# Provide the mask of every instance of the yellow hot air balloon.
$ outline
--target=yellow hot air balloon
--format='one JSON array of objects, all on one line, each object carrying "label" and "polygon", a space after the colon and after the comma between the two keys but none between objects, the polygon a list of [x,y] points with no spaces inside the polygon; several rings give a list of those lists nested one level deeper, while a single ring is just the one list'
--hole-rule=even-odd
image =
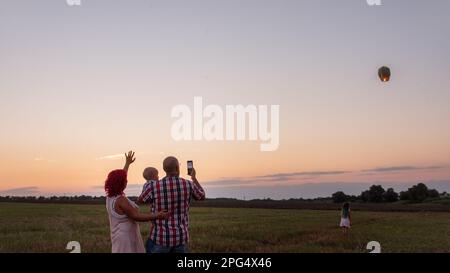
[{"label": "yellow hot air balloon", "polygon": [[390,68],[383,66],[378,71],[378,75],[381,81],[384,82],[388,82],[390,80],[391,74]]}]

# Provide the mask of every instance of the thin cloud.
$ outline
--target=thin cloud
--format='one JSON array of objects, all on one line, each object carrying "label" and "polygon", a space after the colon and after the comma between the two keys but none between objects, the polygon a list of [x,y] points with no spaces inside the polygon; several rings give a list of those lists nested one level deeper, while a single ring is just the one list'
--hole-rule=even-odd
[{"label": "thin cloud", "polygon": [[415,166],[391,166],[389,167],[384,167],[371,169],[363,170],[360,172],[365,173],[374,174],[381,173],[402,172],[414,171],[425,170],[436,170],[445,168],[445,166],[427,166],[423,167]]},{"label": "thin cloud", "polygon": [[35,186],[29,186],[31,187],[26,187],[14,188],[1,191],[0,190],[0,195],[8,196],[22,196],[35,195],[39,193],[39,188]]},{"label": "thin cloud", "polygon": [[[228,179],[218,180],[206,181],[204,185],[215,187],[225,187],[248,186],[255,186],[255,187],[259,186],[264,187],[270,185],[274,186],[277,185],[287,186],[290,185],[285,182],[295,181],[297,182],[311,180],[318,177],[302,177],[304,178],[274,179],[276,178],[264,179],[240,179],[232,180]],[[273,184],[276,182],[284,182],[280,183]],[[298,183],[299,185],[304,183]]]},{"label": "thin cloud", "polygon": [[283,173],[279,173],[268,175],[256,176],[244,178],[240,177],[235,177],[223,178],[216,180],[208,181],[205,183],[209,186],[226,187],[239,185],[239,186],[262,185],[273,182],[281,182],[302,181],[315,179],[322,176],[328,176],[345,174],[347,173],[352,173],[348,171],[317,171],[313,172],[297,172]]},{"label": "thin cloud", "polygon": [[102,156],[95,159],[97,160],[116,160],[124,157],[124,156],[123,152],[122,154],[118,154],[110,155]]},{"label": "thin cloud", "polygon": [[[144,184],[144,183],[140,184],[127,184],[127,185],[126,189],[142,189],[142,188]],[[104,189],[104,186],[102,185],[94,185],[96,186],[91,186],[91,189]]]},{"label": "thin cloud", "polygon": [[[121,159],[125,157],[125,153],[119,153],[121,154],[116,154],[101,156],[96,158],[95,160],[116,160]],[[161,151],[159,152],[143,152],[134,154],[137,156],[144,155],[164,155],[165,153]]]},{"label": "thin cloud", "polygon": [[352,173],[348,171],[317,171],[313,172],[301,172],[281,173],[273,174],[269,175],[259,176],[253,177],[256,178],[288,178],[293,177],[310,176],[314,177],[323,176],[338,175],[350,173]]},{"label": "thin cloud", "polygon": [[222,180],[217,180],[207,181],[206,180],[205,185],[212,186],[232,186],[245,185],[249,185],[254,184],[259,182],[261,182],[257,180],[253,180],[235,179],[224,179]]},{"label": "thin cloud", "polygon": [[48,159],[41,157],[35,157],[33,160],[37,162],[54,162],[57,160],[52,159]]}]

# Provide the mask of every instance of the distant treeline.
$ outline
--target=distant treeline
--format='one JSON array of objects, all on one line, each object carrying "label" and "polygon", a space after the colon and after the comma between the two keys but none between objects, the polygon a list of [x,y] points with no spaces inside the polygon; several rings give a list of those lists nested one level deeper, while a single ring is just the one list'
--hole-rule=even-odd
[{"label": "distant treeline", "polygon": [[80,196],[54,196],[46,197],[42,196],[38,197],[32,196],[0,196],[0,202],[12,202],[33,203],[59,203],[90,204],[98,204],[106,202],[106,197],[102,196],[99,197],[95,196],[90,196],[82,195]]},{"label": "distant treeline", "polygon": [[[341,191],[335,193],[330,197],[324,197],[311,199],[297,198],[293,198],[286,200],[273,200],[269,198],[263,199],[256,199],[245,201],[232,198],[223,198],[207,199],[204,205],[215,204],[227,204],[241,202],[248,203],[252,202],[256,204],[262,203],[266,204],[271,203],[284,203],[288,202],[303,203],[313,203],[317,204],[326,203],[340,203],[347,202],[370,203],[393,203],[400,200],[404,201],[417,203],[440,198],[450,198],[449,194],[445,192],[441,193],[434,189],[429,189],[424,183],[420,183],[400,193],[395,192],[393,188],[384,189],[381,185],[373,185],[368,190],[364,191],[358,196],[352,195],[348,195]],[[93,204],[103,204],[107,201],[105,196],[94,196],[83,195],[79,196],[54,196],[46,197],[42,196],[38,197],[34,196],[0,196],[0,202],[42,203]],[[138,197],[129,197],[131,200],[136,201]],[[203,206],[199,202],[198,205]]]},{"label": "distant treeline", "polygon": [[364,191],[358,196],[351,195],[347,195],[341,191],[337,192],[332,195],[332,199],[334,203],[353,202],[376,203],[393,203],[399,201],[399,200],[404,201],[418,203],[423,202],[427,200],[433,199],[446,198],[450,195],[446,192],[440,193],[434,189],[429,189],[424,183],[420,183],[410,188],[406,191],[403,191],[399,193],[395,192],[393,188],[389,188],[386,190],[380,185],[372,185],[368,190]]}]

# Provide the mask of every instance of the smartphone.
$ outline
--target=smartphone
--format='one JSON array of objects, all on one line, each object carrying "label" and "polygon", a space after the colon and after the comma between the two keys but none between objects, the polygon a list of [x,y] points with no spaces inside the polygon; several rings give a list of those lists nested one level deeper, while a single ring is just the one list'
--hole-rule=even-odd
[{"label": "smartphone", "polygon": [[192,173],[193,165],[193,161],[189,160],[188,162],[187,160],[187,169],[188,175],[191,175]]}]

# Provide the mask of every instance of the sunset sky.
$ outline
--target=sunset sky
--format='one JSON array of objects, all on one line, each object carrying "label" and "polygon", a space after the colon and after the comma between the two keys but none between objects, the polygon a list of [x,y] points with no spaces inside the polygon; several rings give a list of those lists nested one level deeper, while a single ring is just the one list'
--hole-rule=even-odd
[{"label": "sunset sky", "polygon": [[[82,0],[82,6],[68,6],[65,0],[0,0],[0,195],[103,194],[102,186],[109,170],[123,167],[122,153],[135,149],[137,159],[130,169],[128,195],[136,194],[143,183],[142,170],[148,166],[156,166],[163,177],[162,160],[169,155],[178,156],[185,176],[186,160],[192,160],[209,197],[281,198],[326,196],[339,189],[355,194],[374,183],[403,189],[416,182],[426,182],[440,190],[450,191],[450,6],[449,0],[383,0],[383,6],[368,6],[365,0],[239,0],[221,1],[199,0],[159,1],[137,0]],[[276,152],[260,152],[258,141],[174,141],[171,136],[171,108],[182,103],[193,107],[194,96],[203,97],[204,104],[231,105],[280,105],[280,146]],[[390,66],[393,75],[390,83],[382,83],[377,77],[377,69],[383,65]]]}]

